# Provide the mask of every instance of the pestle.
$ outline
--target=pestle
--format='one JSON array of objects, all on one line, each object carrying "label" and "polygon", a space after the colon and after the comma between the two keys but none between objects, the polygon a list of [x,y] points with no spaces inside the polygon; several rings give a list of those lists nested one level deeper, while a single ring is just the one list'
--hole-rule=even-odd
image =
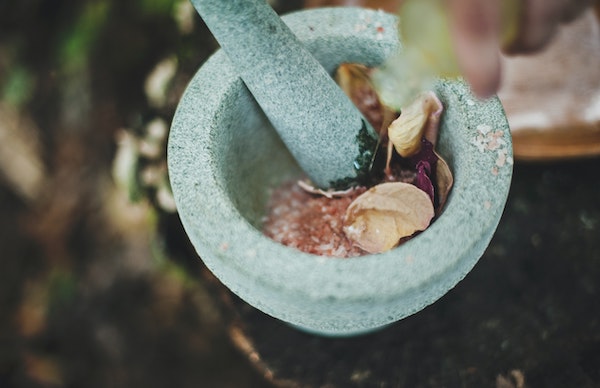
[{"label": "pestle", "polygon": [[377,134],[350,100],[320,64],[308,51],[265,0],[190,0],[232,63],[241,78],[270,121],[297,162],[316,186],[325,189],[331,188],[342,189],[361,183],[370,169],[378,140]]}]

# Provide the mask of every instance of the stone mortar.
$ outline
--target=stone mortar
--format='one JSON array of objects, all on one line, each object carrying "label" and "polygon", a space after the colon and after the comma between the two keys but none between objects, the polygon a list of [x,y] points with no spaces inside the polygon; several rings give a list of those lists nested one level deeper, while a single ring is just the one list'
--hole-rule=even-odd
[{"label": "stone mortar", "polygon": [[[385,253],[348,259],[327,258],[304,253],[272,241],[261,233],[261,221],[271,189],[286,180],[299,175],[301,171],[233,69],[226,56],[219,50],[204,64],[191,81],[182,98],[173,121],[168,148],[169,174],[179,213],[186,232],[206,266],[232,291],[253,306],[272,316],[308,331],[324,335],[353,335],[377,329],[417,312],[438,299],[458,283],[472,268],[486,249],[500,220],[508,194],[512,172],[512,149],[508,125],[499,99],[478,101],[462,81],[439,81],[436,92],[446,107],[441,124],[438,151],[448,162],[454,174],[455,184],[442,215],[424,232],[397,248]],[[285,16],[284,20],[330,73],[342,62],[355,62],[373,66],[382,63],[398,46],[395,16],[376,11],[345,7],[302,11]]]}]

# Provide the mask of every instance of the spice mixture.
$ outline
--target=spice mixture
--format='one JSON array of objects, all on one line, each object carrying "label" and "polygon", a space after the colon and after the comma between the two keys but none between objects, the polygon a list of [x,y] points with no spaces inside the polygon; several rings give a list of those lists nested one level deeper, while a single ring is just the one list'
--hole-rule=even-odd
[{"label": "spice mixture", "polygon": [[443,104],[433,92],[424,92],[399,112],[393,111],[381,103],[370,79],[370,70],[361,65],[342,64],[336,72],[337,81],[374,128],[379,128],[380,146],[369,177],[369,187],[355,187],[343,192],[322,191],[303,181],[289,182],[277,188],[273,191],[263,223],[263,232],[275,241],[311,254],[336,257],[348,257],[385,252],[406,241],[427,228],[442,209],[453,183],[452,174],[447,164],[435,150],[435,146]]},{"label": "spice mixture", "polygon": [[337,257],[351,257],[367,254],[363,250],[355,246],[345,235],[343,228],[343,219],[348,206],[361,194],[366,191],[366,188],[357,188],[346,196],[330,198],[322,195],[310,193],[299,186],[295,180],[276,188],[272,194],[263,226],[263,232],[269,237],[278,242],[305,252],[319,255]]}]

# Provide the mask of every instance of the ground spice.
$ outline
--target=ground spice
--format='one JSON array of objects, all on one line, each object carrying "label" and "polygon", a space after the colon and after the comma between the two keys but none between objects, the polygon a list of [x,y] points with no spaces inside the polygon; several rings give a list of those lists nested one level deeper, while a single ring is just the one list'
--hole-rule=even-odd
[{"label": "ground spice", "polygon": [[328,198],[322,195],[312,194],[301,188],[295,180],[284,184],[274,189],[268,205],[267,214],[263,221],[263,231],[267,236],[280,243],[312,254],[344,258],[359,256],[367,253],[354,245],[345,235],[343,229],[343,218],[348,207],[359,195],[365,192],[366,188],[358,188],[346,196],[340,197]]},{"label": "ground spice", "polygon": [[[357,197],[367,191],[367,187],[358,187],[346,195],[329,198],[320,194],[313,194],[300,187],[297,179],[285,183],[273,190],[267,206],[266,215],[263,219],[263,233],[267,236],[280,243],[300,250],[304,252],[318,255],[344,258],[360,256],[369,253],[354,245],[347,237],[343,230],[344,217],[347,209]],[[398,164],[392,164],[393,174],[385,177],[385,181],[398,181],[415,184],[416,172]]]}]

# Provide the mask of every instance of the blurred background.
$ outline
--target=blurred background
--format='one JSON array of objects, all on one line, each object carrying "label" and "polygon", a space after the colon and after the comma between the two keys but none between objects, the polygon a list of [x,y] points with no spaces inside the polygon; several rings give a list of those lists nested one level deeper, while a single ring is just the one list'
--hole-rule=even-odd
[{"label": "blurred background", "polygon": [[[498,233],[480,264],[467,279],[438,303],[384,333],[351,341],[322,340],[295,331],[234,300],[212,279],[190,246],[178,220],[168,183],[165,161],[166,136],[177,103],[190,77],[218,46],[187,0],[6,0],[0,1],[0,387],[260,387],[274,384],[292,386],[468,386],[525,387],[525,377],[532,386],[600,386],[600,319],[596,304],[600,271],[598,158],[535,165],[517,163],[511,196]],[[304,7],[328,4],[363,4],[367,1],[270,1],[280,14]],[[372,1],[370,6],[392,8],[398,1]],[[598,139],[598,125],[590,133]],[[586,136],[580,144],[592,144]]]}]

